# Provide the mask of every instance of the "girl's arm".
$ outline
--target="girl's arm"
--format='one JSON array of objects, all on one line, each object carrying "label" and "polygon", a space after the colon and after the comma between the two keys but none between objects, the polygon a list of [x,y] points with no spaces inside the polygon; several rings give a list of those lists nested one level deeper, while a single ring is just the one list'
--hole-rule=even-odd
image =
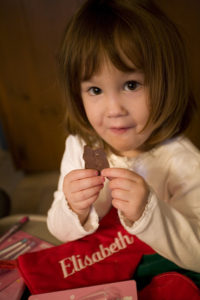
[{"label": "girl's arm", "polygon": [[[156,252],[175,263],[179,266],[186,269],[200,272],[200,238],[199,221],[194,215],[193,219],[188,218],[187,213],[183,214],[176,209],[164,202],[159,200],[156,195],[152,193],[150,199],[149,206],[146,210],[143,217],[131,227],[128,227],[125,222],[121,219],[124,226],[129,233],[133,234],[153,248]],[[196,192],[190,194],[191,196],[195,196]],[[189,197],[184,196],[185,200]],[[200,195],[198,191],[198,198]]]},{"label": "girl's arm", "polygon": [[72,211],[69,207],[64,195],[62,191],[56,191],[54,194],[54,200],[52,206],[48,212],[47,221],[47,225],[50,232],[59,240],[63,242],[66,242],[78,239],[83,237],[94,232],[98,227],[98,217],[93,207],[91,209],[90,214],[87,220],[84,224],[84,226],[82,226],[80,221],[78,215]]},{"label": "girl's arm", "polygon": [[61,164],[61,168],[57,191],[54,194],[54,199],[51,207],[48,212],[47,221],[47,225],[50,232],[58,239],[64,242],[75,240],[89,234],[93,233],[97,229],[99,224],[98,220],[98,216],[94,208],[92,206],[89,212],[87,219],[82,227],[80,218],[76,212],[71,208],[67,200],[63,191],[63,187],[64,179],[66,175],[74,170],[80,169],[84,169],[84,163],[82,158],[83,148],[83,143],[75,136],[69,136],[66,141],[66,146],[64,154],[62,160]]},{"label": "girl's arm", "polygon": [[[195,271],[200,273],[200,166],[199,159],[197,159],[188,155],[188,157],[184,156],[184,160],[179,153],[173,160],[166,182],[166,190],[169,194],[169,198],[168,201],[164,201],[157,196],[152,189],[149,195],[148,203],[141,217],[134,223],[128,227],[121,213],[119,213],[121,221],[123,225],[129,233],[134,234],[143,241],[152,247],[155,251],[183,268]],[[176,166],[182,166],[179,168]]]}]

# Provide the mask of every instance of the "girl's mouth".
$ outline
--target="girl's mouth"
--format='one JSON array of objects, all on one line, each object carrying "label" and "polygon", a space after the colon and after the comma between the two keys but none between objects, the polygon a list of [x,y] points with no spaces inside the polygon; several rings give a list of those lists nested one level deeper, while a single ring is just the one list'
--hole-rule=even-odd
[{"label": "girl's mouth", "polygon": [[110,130],[112,133],[117,134],[123,134],[130,130],[132,128],[130,127],[111,127]]}]

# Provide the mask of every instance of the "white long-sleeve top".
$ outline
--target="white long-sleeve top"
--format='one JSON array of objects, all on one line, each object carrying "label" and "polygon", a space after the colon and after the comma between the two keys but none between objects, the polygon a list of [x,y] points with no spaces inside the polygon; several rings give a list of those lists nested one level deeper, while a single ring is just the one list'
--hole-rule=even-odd
[{"label": "white long-sleeve top", "polygon": [[[184,137],[179,137],[168,141],[148,152],[143,153],[136,158],[131,158],[121,157],[111,154],[108,158],[111,167],[118,167],[127,168],[136,172],[144,178],[148,184],[151,190],[146,208],[141,218],[130,227],[126,225],[120,212],[118,212],[121,223],[128,232],[135,235],[141,240],[153,248],[156,252],[184,268],[195,271],[200,272],[200,152],[189,140]],[[57,190],[54,194],[54,200],[51,207],[48,212],[47,223],[50,232],[58,239],[64,242],[75,240],[82,237],[90,234],[96,231],[99,225],[99,221],[109,210],[111,206],[111,198],[107,181],[98,198],[92,207],[86,223],[82,226],[77,215],[70,209],[63,193],[63,182],[64,176],[72,170],[84,168],[83,152],[84,142],[76,136],[69,136],[66,141],[66,146],[61,165],[61,171]]]}]

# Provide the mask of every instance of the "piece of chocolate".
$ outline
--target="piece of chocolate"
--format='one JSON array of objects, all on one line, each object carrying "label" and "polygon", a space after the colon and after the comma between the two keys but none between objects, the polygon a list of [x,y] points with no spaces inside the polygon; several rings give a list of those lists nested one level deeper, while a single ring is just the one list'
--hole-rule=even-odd
[{"label": "piece of chocolate", "polygon": [[104,152],[103,148],[93,149],[90,147],[86,145],[84,148],[83,158],[85,162],[85,168],[88,169],[94,169],[99,171],[99,172],[105,168],[108,168],[109,166],[105,151]]}]

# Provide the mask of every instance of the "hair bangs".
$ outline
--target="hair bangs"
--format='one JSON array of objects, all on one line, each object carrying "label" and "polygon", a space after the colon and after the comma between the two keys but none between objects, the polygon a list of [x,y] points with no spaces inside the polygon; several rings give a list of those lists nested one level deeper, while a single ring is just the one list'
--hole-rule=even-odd
[{"label": "hair bangs", "polygon": [[[111,44],[111,48],[109,52],[109,57],[114,66],[118,69],[124,72],[128,72],[133,70],[134,69],[143,70],[143,63],[142,52],[137,50],[140,48],[138,46],[139,42],[137,39],[136,34],[135,37],[132,33],[132,29],[127,26],[127,24],[121,23],[121,25],[116,27],[113,36],[113,40]],[[130,36],[132,36],[131,40]]]},{"label": "hair bangs", "polygon": [[[143,60],[142,56],[141,51],[138,51],[138,44],[141,42],[136,39],[130,39],[131,29],[125,24],[122,23],[121,26],[113,26],[109,25],[109,29],[104,31],[103,30],[91,38],[86,36],[82,37],[82,45],[80,45],[81,51],[78,64],[82,82],[83,81],[87,80],[100,70],[103,61],[110,60],[115,67],[121,71],[125,72],[129,72],[135,69],[143,70]],[[127,27],[126,29],[122,27]]]}]

